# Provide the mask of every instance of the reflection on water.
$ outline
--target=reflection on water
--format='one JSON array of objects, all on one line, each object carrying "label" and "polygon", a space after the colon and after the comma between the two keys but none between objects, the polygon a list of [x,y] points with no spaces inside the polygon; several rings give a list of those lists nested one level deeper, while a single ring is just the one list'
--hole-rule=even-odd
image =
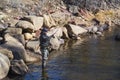
[{"label": "reflection on water", "polygon": [[[112,33],[111,35],[109,34],[110,36],[100,38],[96,38],[92,36],[91,38],[87,39],[87,41],[83,41],[82,43],[79,41],[70,41],[66,42],[66,45],[62,45],[64,46],[60,48],[60,50],[52,52],[52,56],[49,57],[53,59],[50,59],[49,61],[46,69],[41,69],[43,68],[39,65],[41,64],[32,65],[30,66],[31,72],[25,75],[24,79],[20,79],[23,80],[120,80],[120,51],[119,53],[120,47],[120,42],[117,42],[112,39]],[[17,79],[12,79],[15,80],[19,80]]]}]

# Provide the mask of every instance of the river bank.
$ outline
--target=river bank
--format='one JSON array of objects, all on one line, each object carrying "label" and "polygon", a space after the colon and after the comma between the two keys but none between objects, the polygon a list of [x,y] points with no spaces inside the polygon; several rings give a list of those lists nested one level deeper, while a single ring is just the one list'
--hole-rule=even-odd
[{"label": "river bank", "polygon": [[49,61],[48,61],[46,69],[45,69],[43,74],[42,72],[42,68],[40,64],[40,63],[33,64],[29,65],[29,67],[31,71],[26,74],[25,76],[7,78],[9,79],[16,80],[23,80],[21,79],[28,80],[42,80],[43,77],[48,79],[49,80],[59,80],[57,79],[64,80],[77,80],[81,79],[86,80],[97,80],[95,79],[102,80],[110,79],[119,80],[119,48],[120,50],[119,45],[120,42],[114,40],[114,36],[116,35],[116,30],[111,33],[112,32],[107,32],[105,36],[103,37],[94,36],[92,35],[87,37],[87,39],[82,42],[81,42],[78,40],[74,40],[68,41],[58,50],[54,51],[51,53]]}]

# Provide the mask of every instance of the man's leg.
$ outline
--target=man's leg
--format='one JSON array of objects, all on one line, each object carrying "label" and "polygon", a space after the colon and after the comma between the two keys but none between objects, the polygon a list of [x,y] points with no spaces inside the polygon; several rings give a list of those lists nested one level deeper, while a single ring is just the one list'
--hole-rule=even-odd
[{"label": "man's leg", "polygon": [[45,67],[46,65],[46,61],[47,63],[49,53],[47,49],[43,49],[41,50],[42,52],[42,66]]}]

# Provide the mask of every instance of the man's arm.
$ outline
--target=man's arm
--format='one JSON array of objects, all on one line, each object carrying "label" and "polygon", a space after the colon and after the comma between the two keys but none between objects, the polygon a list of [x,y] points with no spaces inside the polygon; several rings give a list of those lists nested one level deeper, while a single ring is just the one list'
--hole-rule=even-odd
[{"label": "man's arm", "polygon": [[58,30],[59,29],[54,29],[52,30],[48,32],[47,31],[47,36],[49,36],[49,37],[54,35]]}]

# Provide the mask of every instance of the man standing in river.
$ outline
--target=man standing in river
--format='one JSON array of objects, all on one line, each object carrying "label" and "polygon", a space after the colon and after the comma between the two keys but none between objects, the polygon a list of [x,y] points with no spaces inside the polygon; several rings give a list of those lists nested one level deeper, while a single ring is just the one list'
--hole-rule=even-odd
[{"label": "man standing in river", "polygon": [[46,66],[46,62],[48,59],[49,52],[48,48],[50,47],[50,38],[58,31],[56,30],[55,30],[51,33],[49,33],[49,28],[47,27],[43,27],[42,31],[41,29],[40,40],[40,48],[42,55],[42,67],[45,67]]},{"label": "man standing in river", "polygon": [[42,67],[46,66],[46,62],[48,59],[48,57],[49,53],[48,48],[50,44],[50,38],[47,34],[47,33],[49,29],[50,28],[44,27],[43,28],[41,31],[40,38],[40,48],[42,55]]}]

